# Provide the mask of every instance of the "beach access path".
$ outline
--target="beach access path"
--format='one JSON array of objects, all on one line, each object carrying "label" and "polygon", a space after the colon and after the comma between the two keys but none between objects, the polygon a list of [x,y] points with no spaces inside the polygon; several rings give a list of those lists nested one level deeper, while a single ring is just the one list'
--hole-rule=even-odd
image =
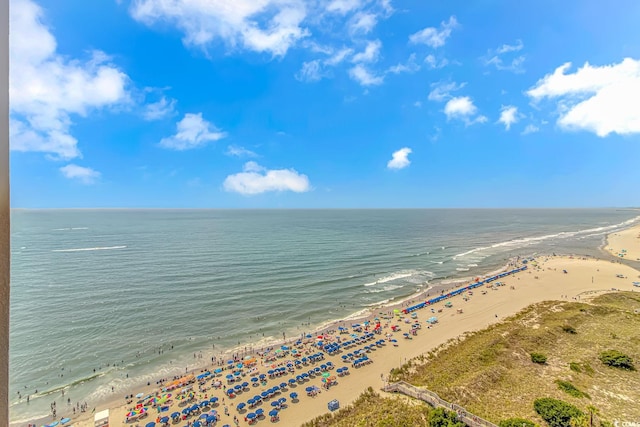
[{"label": "beach access path", "polygon": [[[299,402],[287,401],[288,407],[280,412],[278,426],[297,426],[318,416],[328,412],[328,402],[335,399],[344,407],[352,402],[369,387],[379,391],[385,386],[388,373],[412,358],[425,353],[452,339],[463,336],[464,333],[482,329],[520,311],[531,304],[547,300],[575,300],[614,290],[639,291],[631,282],[639,280],[640,272],[626,265],[617,262],[585,258],[563,256],[559,257],[539,257],[523,272],[501,279],[505,286],[475,289],[472,296],[465,301],[462,294],[416,312],[422,327],[413,339],[404,339],[402,334],[408,332],[409,326],[398,318],[391,322],[400,326],[401,330],[393,334],[398,346],[388,344],[373,351],[368,355],[374,362],[358,368],[350,368],[348,376],[338,378],[338,384],[328,389],[320,388],[321,392],[312,397],[306,395],[305,388],[312,385],[321,386],[320,378],[315,378],[285,392],[283,396],[288,397],[289,392],[296,391],[300,395]],[[223,405],[216,407],[221,416],[220,425],[234,425],[233,416],[238,416],[240,426],[248,425],[244,418],[245,412],[239,413],[235,407],[237,403],[246,401],[256,391],[260,392],[263,388],[252,388],[252,392],[239,394],[235,399],[226,398],[229,414],[224,416]],[[130,406],[124,405],[111,408],[111,424],[115,426],[132,426],[136,423],[124,424],[125,414]],[[75,427],[93,427],[92,419],[74,419]],[[342,366],[341,354],[328,356],[323,363],[331,360],[337,367]],[[425,320],[434,315],[438,317],[438,323],[428,329]],[[208,391],[208,397],[216,396],[222,399],[222,390]],[[155,418],[156,414],[138,422],[141,427]],[[259,421],[257,425],[272,425],[268,417]],[[278,378],[275,382],[286,382],[290,375]],[[385,328],[382,335],[377,335],[376,339],[390,332],[390,328]],[[271,367],[263,365],[259,368],[265,373]],[[169,413],[180,409],[176,402]],[[452,308],[444,308],[445,302],[452,302]],[[267,412],[270,408],[267,403],[260,406]],[[294,376],[301,371],[296,370]],[[462,313],[457,312],[462,307]]]}]

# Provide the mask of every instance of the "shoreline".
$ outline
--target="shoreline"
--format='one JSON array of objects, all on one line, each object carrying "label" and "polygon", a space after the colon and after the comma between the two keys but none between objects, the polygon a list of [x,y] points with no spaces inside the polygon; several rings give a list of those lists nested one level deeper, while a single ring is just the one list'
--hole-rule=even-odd
[{"label": "shoreline", "polygon": [[[473,280],[473,276],[470,278],[451,279],[444,278],[432,284],[426,283],[420,286],[426,287],[398,300],[366,307],[340,319],[329,320],[320,323],[309,329],[311,335],[325,334],[329,330],[337,328],[341,324],[356,323],[374,315],[376,311],[386,311],[391,312],[395,309],[399,309],[418,300],[423,300],[431,293],[436,294],[442,290],[456,288]],[[249,354],[244,349],[248,348],[253,349],[252,354],[256,354],[258,349],[262,350],[269,347],[275,348],[280,345],[294,343],[298,338],[271,339],[243,344],[221,352],[212,352],[206,354],[226,358],[235,353]],[[536,254],[535,259],[575,259],[572,257],[578,257],[583,260],[609,262],[596,257],[581,255],[574,255],[556,256]],[[119,409],[122,405],[122,399],[119,392],[119,397],[113,396],[102,401],[96,408],[96,413],[102,408]],[[74,422],[82,426],[92,418],[91,412],[87,412],[74,416]],[[212,365],[205,356],[197,367],[191,368],[188,372],[195,374]],[[484,274],[480,277],[485,278],[506,270],[515,262],[511,258],[505,265],[498,269]],[[11,421],[10,426],[22,426],[29,422],[34,422],[34,419],[26,420]],[[150,386],[139,387],[135,390],[144,390],[151,393],[158,388],[152,382]],[[615,257],[613,253],[604,249],[608,244],[609,235],[605,235],[605,242],[601,247],[604,253],[608,253]],[[52,421],[49,416],[36,420],[38,424]],[[640,228],[640,225],[635,224],[622,231]],[[621,264],[623,260],[609,261]]]}]

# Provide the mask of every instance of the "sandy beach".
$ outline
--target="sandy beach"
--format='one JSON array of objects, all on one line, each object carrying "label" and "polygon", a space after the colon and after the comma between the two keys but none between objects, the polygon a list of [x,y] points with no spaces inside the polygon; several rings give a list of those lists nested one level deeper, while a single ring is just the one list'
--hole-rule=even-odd
[{"label": "sandy beach", "polygon": [[617,257],[623,258],[635,261],[640,261],[640,225],[636,225],[636,226],[608,235],[605,249],[613,255]]},{"label": "sandy beach", "polygon": [[[287,399],[286,406],[279,413],[279,419],[275,424],[282,426],[296,426],[328,411],[328,402],[336,398],[342,407],[351,404],[368,386],[380,390],[390,370],[415,357],[467,332],[481,329],[519,311],[531,304],[546,300],[579,300],[595,293],[619,290],[629,291],[638,290],[632,283],[640,279],[640,272],[618,262],[563,256],[559,257],[539,257],[530,262],[527,270],[502,279],[503,286],[478,287],[471,296],[467,292],[415,312],[416,316],[394,316],[389,320],[381,319],[382,332],[371,340],[341,351],[334,355],[325,355],[324,360],[312,363],[275,378],[267,378],[267,382],[254,386],[232,398],[226,397],[223,388],[214,389],[211,384],[217,380],[228,387],[225,377],[230,371],[226,370],[214,378],[210,377],[192,385],[195,395],[189,406],[211,397],[218,397],[218,403],[202,412],[217,411],[220,420],[216,425],[234,425],[234,415],[240,425],[249,425],[244,416],[259,408],[263,409],[266,418],[258,418],[258,425],[274,424],[268,414],[273,409],[271,402],[283,397]],[[280,384],[330,360],[335,366],[328,374],[337,378],[337,383],[328,389],[323,388],[322,377],[318,375],[289,387],[254,408],[238,412],[236,405],[272,387]],[[181,389],[176,389],[166,404],[169,408],[161,413],[155,408],[150,407],[147,417],[126,423],[126,414],[136,403],[126,404],[123,399],[95,410],[99,411],[110,406],[110,426],[145,426],[158,418],[182,411],[186,406],[186,402],[173,399]],[[311,346],[316,337],[307,344],[298,348],[302,356],[295,357],[291,354],[273,361],[258,360],[257,365],[240,382],[249,381],[251,377],[279,366],[286,367],[287,362],[292,363],[304,356],[319,352]],[[387,337],[385,345],[376,347],[366,355],[372,362],[357,368],[343,361],[341,356]],[[83,427],[93,426],[93,414],[86,412],[75,418],[72,425]],[[421,327],[411,339],[403,337],[417,320]],[[339,336],[343,342],[351,336],[336,333],[325,335],[328,341],[336,341]],[[197,420],[199,414],[169,425],[184,426]],[[135,392],[150,395],[162,392],[157,386]],[[336,369],[343,366],[349,366],[349,375],[336,377]],[[308,396],[305,389],[315,385],[320,391],[314,396]],[[436,315],[439,322],[429,328],[426,319]],[[290,392],[296,392],[300,399],[296,402],[291,402]],[[391,325],[399,326],[399,331],[392,331]],[[209,369],[213,373],[218,366],[213,366]],[[375,322],[373,313],[368,320]],[[388,338],[397,340],[397,343],[390,342]],[[445,306],[449,301],[453,307]],[[637,233],[637,229],[629,234]]]}]

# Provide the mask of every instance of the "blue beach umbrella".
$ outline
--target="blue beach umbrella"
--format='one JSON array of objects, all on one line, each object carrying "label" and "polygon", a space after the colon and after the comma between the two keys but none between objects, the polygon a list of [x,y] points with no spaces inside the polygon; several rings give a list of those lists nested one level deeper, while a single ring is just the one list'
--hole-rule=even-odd
[{"label": "blue beach umbrella", "polygon": [[194,404],[194,405],[190,407],[191,411],[197,411],[199,408],[198,404]]},{"label": "blue beach umbrella", "polygon": [[245,388],[249,386],[249,383],[247,382],[243,382],[242,385],[243,388]]},{"label": "blue beach umbrella", "polygon": [[261,374],[260,373],[259,378],[262,379],[266,378],[266,374]]},{"label": "blue beach umbrella", "polygon": [[256,418],[256,414],[254,413],[248,413],[246,416],[246,418],[251,420]]},{"label": "blue beach umbrella", "polygon": [[274,409],[269,412],[269,416],[274,417],[276,417],[278,415],[278,411]]},{"label": "blue beach umbrella", "polygon": [[171,414],[171,418],[178,418],[180,417],[180,413],[178,412],[174,412]]},{"label": "blue beach umbrella", "polygon": [[229,360],[228,359],[227,364],[233,364],[234,362],[234,360]]},{"label": "blue beach umbrella", "polygon": [[160,418],[160,422],[163,423],[168,423],[169,421],[169,417],[165,416],[165,417]]},{"label": "blue beach umbrella", "polygon": [[257,416],[262,416],[264,414],[264,410],[260,408],[259,410],[258,408],[255,412]]},{"label": "blue beach umbrella", "polygon": [[54,427],[56,426],[60,423],[57,421],[55,421],[50,424],[47,426]]},{"label": "blue beach umbrella", "polygon": [[279,404],[278,401],[272,401],[271,404],[272,407],[276,407],[280,405]]},{"label": "blue beach umbrella", "polygon": [[255,401],[253,398],[249,398],[251,399],[248,399],[247,404],[252,405],[256,402]]},{"label": "blue beach umbrella", "polygon": [[291,394],[290,392],[290,397],[293,401],[294,400],[298,398],[298,394],[296,392],[292,392]]},{"label": "blue beach umbrella", "polygon": [[182,414],[187,415],[191,412],[191,409],[190,408],[186,408],[182,410]]},{"label": "blue beach umbrella", "polygon": [[213,415],[209,415],[208,417],[207,415],[206,422],[208,423],[212,423],[216,421],[217,421],[217,417]]},{"label": "blue beach umbrella", "polygon": [[64,425],[65,424],[66,424],[72,420],[69,418],[62,418],[60,421],[60,423]]},{"label": "blue beach umbrella", "polygon": [[215,403],[218,401],[218,397],[212,397],[209,399],[210,403],[214,404]]},{"label": "blue beach umbrella", "polygon": [[192,425],[192,427],[201,427],[202,425],[200,421],[195,421]]},{"label": "blue beach umbrella", "polygon": [[201,419],[205,419],[209,417],[209,414],[201,414],[199,418]]},{"label": "blue beach umbrella", "polygon": [[282,405],[282,404],[286,403],[286,398],[282,397],[283,398],[278,399],[278,403]]},{"label": "blue beach umbrella", "polygon": [[207,401],[204,401],[199,404],[199,406],[202,408],[207,407],[211,404],[210,403],[207,399]]},{"label": "blue beach umbrella", "polygon": [[229,379],[233,379],[233,375],[232,374],[228,374],[227,376],[226,374],[226,379],[231,380]]},{"label": "blue beach umbrella", "polygon": [[310,386],[305,388],[306,392],[309,392],[313,391],[313,387]]},{"label": "blue beach umbrella", "polygon": [[242,390],[243,386],[239,384],[235,385],[234,388],[233,386],[234,390],[240,391],[238,390]]},{"label": "blue beach umbrella", "polygon": [[252,377],[251,380],[251,382],[255,382],[254,383],[259,381],[258,377]]},{"label": "blue beach umbrella", "polygon": [[236,405],[236,406],[238,410],[241,410],[247,405],[243,402],[241,402]]},{"label": "blue beach umbrella", "polygon": [[262,398],[267,398],[269,394],[269,393],[265,391],[266,392],[262,392],[261,395]]},{"label": "blue beach umbrella", "polygon": [[257,395],[253,397],[254,401],[257,402],[263,399],[262,398],[260,395]]},{"label": "blue beach umbrella", "polygon": [[156,423],[154,422],[151,422],[147,423],[145,427],[155,427]]},{"label": "blue beach umbrella", "polygon": [[289,384],[292,385],[296,383],[296,380],[294,378],[290,378],[288,381]]}]

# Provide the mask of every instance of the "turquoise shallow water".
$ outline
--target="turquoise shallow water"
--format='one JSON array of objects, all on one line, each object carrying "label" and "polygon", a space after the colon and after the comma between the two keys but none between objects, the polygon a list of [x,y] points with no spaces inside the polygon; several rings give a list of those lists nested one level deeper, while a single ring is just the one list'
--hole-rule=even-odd
[{"label": "turquoise shallow water", "polygon": [[224,350],[267,340],[298,335],[328,320],[342,318],[380,302],[400,299],[441,280],[476,276],[503,266],[510,257],[538,253],[572,253],[596,256],[605,234],[637,220],[638,211],[606,209],[578,210],[45,210],[12,212],[12,272],[10,358],[11,418],[15,421],[46,415],[53,400],[62,403],[61,388],[65,388],[65,399],[88,401],[91,406],[117,393],[126,394],[142,384],[192,368]]}]

